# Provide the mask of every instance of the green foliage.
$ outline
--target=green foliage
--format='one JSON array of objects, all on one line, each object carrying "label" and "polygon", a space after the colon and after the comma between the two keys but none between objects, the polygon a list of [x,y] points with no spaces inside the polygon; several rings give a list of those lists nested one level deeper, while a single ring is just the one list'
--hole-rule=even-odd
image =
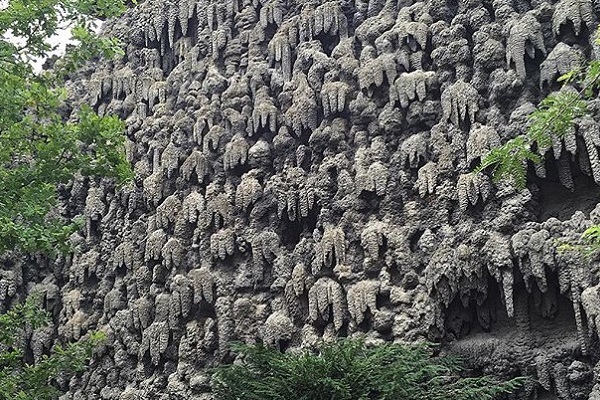
[{"label": "green foliage", "polygon": [[[573,130],[577,119],[588,113],[587,101],[596,98],[600,87],[600,60],[592,60],[580,68],[570,71],[559,77],[557,81],[570,86],[564,88],[559,92],[548,96],[541,101],[537,108],[529,117],[526,133],[510,140],[501,146],[490,151],[475,170],[478,174],[485,170],[490,170],[494,181],[505,180],[511,180],[519,190],[526,187],[527,165],[530,161],[536,163],[542,162],[544,153],[552,146],[555,140],[560,140],[568,133]],[[588,258],[600,252],[600,225],[594,225],[585,231],[577,243],[569,242],[559,243],[558,247],[559,251],[575,251]],[[600,29],[596,35],[595,43],[600,46]]]},{"label": "green foliage", "polygon": [[[576,119],[586,114],[587,110],[587,104],[581,92],[564,90],[548,96],[539,104],[537,109],[529,115],[526,134],[518,136],[508,141],[501,146],[493,149],[484,157],[480,165],[476,168],[475,172],[481,172],[491,167],[493,181],[510,180],[520,189],[526,187],[527,171],[527,165],[529,161],[536,163],[542,162],[544,153],[552,146],[554,141],[563,138],[570,130],[574,129],[574,124]],[[571,75],[564,79],[569,81]]]},{"label": "green foliage", "polygon": [[561,252],[567,252],[572,251],[581,254],[588,261],[600,252],[600,225],[593,225],[584,231],[578,241],[558,241],[558,250]]},{"label": "green foliage", "polygon": [[[124,0],[10,0],[8,7],[0,11],[0,37],[12,36],[14,40],[0,39],[0,187],[4,188],[0,200],[0,253],[14,249],[27,252],[41,251],[49,253],[65,249],[65,239],[79,226],[54,212],[57,201],[56,185],[68,182],[76,175],[114,177],[120,184],[133,179],[133,172],[125,156],[124,123],[114,116],[99,117],[87,106],[75,111],[76,118],[67,119],[71,110],[66,100],[66,92],[62,85],[65,78],[85,61],[97,56],[114,57],[123,55],[121,44],[114,38],[101,38],[92,33],[95,17],[110,17],[120,14],[125,8]],[[35,74],[30,63],[33,58],[47,56],[52,49],[47,39],[66,26],[72,27],[73,37],[80,43],[56,63],[52,71]]]},{"label": "green foliage", "polygon": [[64,345],[55,345],[50,355],[44,355],[38,363],[32,364],[25,361],[24,345],[20,340],[25,332],[45,326],[48,322],[49,316],[35,305],[35,297],[30,297],[26,303],[15,307],[6,313],[0,316],[0,345],[5,350],[0,353],[0,400],[49,400],[57,398],[59,392],[52,384],[52,380],[66,373],[70,374],[82,371],[94,348],[104,341],[105,337],[104,333],[93,333],[83,342]]},{"label": "green foliage", "polygon": [[[548,96],[542,100],[535,111],[529,115],[526,133],[515,138],[488,153],[475,171],[480,172],[490,169],[494,181],[507,180],[512,181],[518,189],[523,189],[526,185],[527,165],[529,161],[537,163],[542,161],[544,153],[551,147],[555,140],[559,140],[572,130],[577,119],[588,113],[587,100],[593,99],[600,88],[600,61],[594,60],[589,62],[582,68],[570,71],[557,79],[565,85],[573,85],[569,88],[564,87],[557,93]],[[598,34],[595,42],[600,44]],[[573,90],[572,87],[579,87],[579,90]]]},{"label": "green foliage", "polygon": [[8,33],[15,37],[23,39],[20,45],[14,45],[3,39],[4,45],[13,46],[17,53],[13,54],[13,58],[27,59],[46,56],[52,48],[47,39],[54,35],[60,30],[66,27],[76,26],[82,29],[87,29],[93,26],[95,18],[110,18],[121,14],[127,8],[122,0],[9,0],[8,6],[0,12],[0,32],[2,37]]},{"label": "green foliage", "polygon": [[433,357],[432,347],[426,344],[404,345],[388,343],[377,347],[369,347],[361,340],[342,339],[334,343],[322,344],[318,353],[308,351],[283,353],[264,346],[235,345],[233,350],[245,356],[241,364],[218,367],[212,380],[213,392],[218,400],[287,400],[291,399],[304,400],[401,400],[480,400],[493,399],[496,395],[513,391],[524,382],[524,378],[518,378],[505,382],[500,382],[490,377],[463,378],[459,376],[460,368],[457,359]]},{"label": "green foliage", "polygon": [[[45,252],[66,251],[66,238],[81,225],[77,220],[68,221],[56,211],[58,185],[70,181],[77,175],[111,177],[122,183],[132,179],[133,173],[125,155],[124,123],[114,116],[100,117],[88,107],[81,107],[72,114],[63,85],[66,77],[89,59],[100,56],[111,57],[123,55],[120,43],[116,39],[96,37],[92,32],[94,18],[116,16],[126,8],[122,0],[9,0],[8,6],[0,11],[0,118],[0,254],[15,250],[26,252]],[[49,316],[31,299],[0,316],[0,400],[55,400],[59,393],[53,382],[57,377],[82,371],[94,348],[103,340],[103,334],[93,333],[82,342],[56,346],[34,364],[25,350],[25,333],[48,324]],[[73,27],[72,36],[81,43],[59,60],[52,71],[37,73],[32,69],[31,60],[48,55],[53,49],[47,40],[65,26]]]},{"label": "green foliage", "polygon": [[541,101],[536,110],[529,116],[528,137],[530,141],[537,144],[538,149],[545,151],[552,146],[553,141],[557,138],[559,139],[565,136],[568,131],[573,128],[575,119],[584,115],[587,110],[587,104],[578,93],[567,91],[562,91],[556,94],[550,95]]},{"label": "green foliage", "polygon": [[482,161],[480,166],[476,170],[478,173],[491,166],[493,176],[496,180],[505,179],[512,179],[517,187],[525,187],[526,183],[527,161],[537,162],[541,162],[541,156],[531,150],[527,143],[526,138],[522,136],[519,136],[510,140],[503,145],[499,147],[492,149]]}]

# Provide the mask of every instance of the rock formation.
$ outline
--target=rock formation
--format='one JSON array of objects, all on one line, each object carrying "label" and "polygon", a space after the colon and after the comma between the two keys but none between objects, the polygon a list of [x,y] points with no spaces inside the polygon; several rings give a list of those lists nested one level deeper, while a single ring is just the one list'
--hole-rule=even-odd
[{"label": "rock formation", "polygon": [[146,0],[106,28],[128,45],[123,59],[89,66],[70,84],[74,94],[101,113],[116,113],[127,121],[128,155],[137,175],[133,185],[117,188],[107,181],[79,180],[62,188],[65,215],[85,214],[87,227],[72,237],[74,254],[49,261],[5,262],[0,275],[0,298],[6,307],[25,289],[44,292],[44,304],[55,316],[54,332],[32,332],[32,348],[40,355],[56,335],[76,340],[93,328],[108,332],[108,340],[87,372],[69,382],[71,390],[63,399],[209,399],[209,377],[203,368],[232,360],[228,345],[231,341],[264,342],[283,348],[314,344],[317,340],[364,333],[371,342],[421,339],[443,341],[447,350],[463,356],[479,371],[505,377],[528,374],[536,378],[518,393],[517,399],[578,399],[599,398],[600,276],[598,264],[571,252],[557,252],[557,243],[577,239],[586,227],[600,222],[600,167],[597,113],[581,121],[573,132],[546,152],[545,163],[531,170],[528,189],[520,191],[471,171],[490,149],[524,131],[529,113],[544,95],[559,89],[558,76],[597,54],[594,36],[599,5],[595,0],[368,0],[299,1],[291,0]]}]

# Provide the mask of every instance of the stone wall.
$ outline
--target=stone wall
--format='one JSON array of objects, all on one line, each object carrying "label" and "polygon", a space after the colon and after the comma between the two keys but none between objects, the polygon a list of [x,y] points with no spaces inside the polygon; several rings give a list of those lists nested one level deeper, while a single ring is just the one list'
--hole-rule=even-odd
[{"label": "stone wall", "polygon": [[369,341],[422,340],[444,341],[446,350],[462,355],[477,370],[502,376],[531,375],[538,378],[519,393],[518,399],[587,399],[595,380],[593,368],[598,357],[597,330],[600,324],[599,266],[573,253],[556,251],[558,241],[576,240],[587,226],[600,222],[598,202],[600,171],[598,123],[592,117],[581,120],[573,131],[547,152],[545,163],[531,169],[528,189],[520,191],[471,172],[489,149],[523,132],[529,114],[543,96],[560,87],[555,79],[595,54],[596,3],[589,0],[458,0],[287,1],[281,0],[146,0],[107,29],[127,43],[126,56],[117,62],[92,64],[72,82],[73,93],[102,113],[116,113],[128,121],[128,156],[135,166],[136,184],[117,189],[107,181],[80,180],[63,188],[65,215],[85,214],[88,226],[72,238],[75,254],[50,262],[6,263],[0,274],[0,297],[8,305],[22,285],[45,293],[45,305],[54,312],[56,325],[32,334],[33,355],[39,357],[57,334],[75,340],[91,329],[104,329],[110,337],[87,373],[70,381],[71,391],[64,399],[206,399],[209,381],[204,367],[234,360],[227,347],[232,340],[263,341],[284,349],[345,335],[366,334]]}]

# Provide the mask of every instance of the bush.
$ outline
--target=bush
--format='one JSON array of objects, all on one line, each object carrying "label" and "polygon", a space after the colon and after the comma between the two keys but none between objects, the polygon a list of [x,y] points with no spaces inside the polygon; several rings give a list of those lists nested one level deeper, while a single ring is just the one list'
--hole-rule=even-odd
[{"label": "bush", "polygon": [[458,359],[449,357],[433,357],[433,346],[426,344],[404,345],[390,343],[375,347],[368,347],[363,340],[343,339],[333,343],[323,343],[318,352],[304,351],[283,353],[263,345],[251,346],[239,344],[234,345],[233,350],[244,356],[241,364],[223,366],[216,369],[212,382],[213,392],[217,400],[375,400],[481,400],[492,399],[499,394],[513,391],[524,382],[524,378],[516,378],[503,383],[489,376],[470,378],[460,377],[461,368]]}]

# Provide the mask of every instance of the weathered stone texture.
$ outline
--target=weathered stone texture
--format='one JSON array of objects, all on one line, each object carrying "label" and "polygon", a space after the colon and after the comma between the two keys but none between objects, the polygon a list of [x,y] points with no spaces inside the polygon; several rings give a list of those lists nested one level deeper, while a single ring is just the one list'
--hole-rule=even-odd
[{"label": "weathered stone texture", "polygon": [[[8,304],[25,283],[46,293],[45,305],[55,313],[58,333],[75,340],[92,328],[107,331],[109,339],[89,371],[71,382],[71,392],[63,399],[208,399],[209,376],[201,368],[232,359],[227,346],[232,339],[286,346],[310,345],[322,338],[365,333],[370,341],[438,339],[482,371],[505,376],[528,374],[538,378],[519,393],[519,398],[587,399],[595,382],[600,306],[599,266],[573,254],[557,252],[557,242],[578,238],[585,228],[600,221],[596,182],[600,182],[598,114],[580,121],[575,130],[547,152],[545,164],[531,170],[530,188],[521,192],[470,171],[491,148],[523,131],[527,117],[542,96],[559,88],[556,78],[595,54],[596,2],[591,0],[398,1],[146,0],[108,28],[128,44],[124,59],[90,66],[73,84],[73,90],[102,113],[116,113],[128,121],[128,155],[137,172],[134,185],[116,189],[107,182],[79,181],[65,188],[66,214],[85,213],[88,227],[72,239],[76,252],[38,272],[22,264],[0,271],[0,300]],[[32,336],[34,355],[48,347],[53,332],[39,331]]]}]

